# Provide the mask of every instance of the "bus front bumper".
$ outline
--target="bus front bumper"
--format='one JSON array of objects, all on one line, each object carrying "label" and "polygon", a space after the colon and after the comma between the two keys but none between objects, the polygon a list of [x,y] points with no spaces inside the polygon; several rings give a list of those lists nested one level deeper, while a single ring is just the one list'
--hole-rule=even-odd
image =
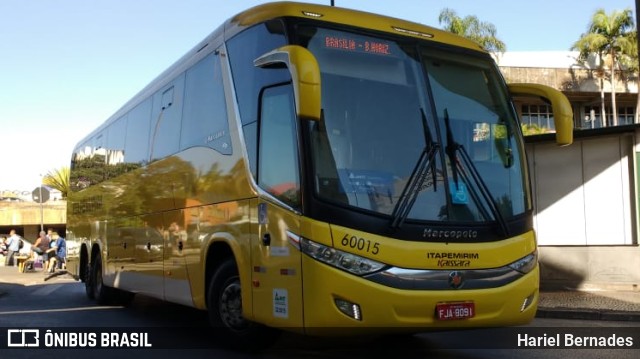
[{"label": "bus front bumper", "polygon": [[[419,290],[393,288],[359,277],[329,266],[303,255],[304,319],[305,331],[309,334],[332,334],[333,329],[343,328],[354,334],[360,332],[373,332],[418,331],[434,329],[444,329],[522,325],[530,322],[535,317],[539,296],[539,266],[513,282],[494,288],[476,289]],[[462,308],[462,315],[448,316],[442,309]],[[442,318],[438,320],[438,310]]]}]

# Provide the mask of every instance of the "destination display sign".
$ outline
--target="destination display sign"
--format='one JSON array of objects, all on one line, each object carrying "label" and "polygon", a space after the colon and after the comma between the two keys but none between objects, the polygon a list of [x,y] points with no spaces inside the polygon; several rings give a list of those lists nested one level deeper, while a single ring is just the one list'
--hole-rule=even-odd
[{"label": "destination display sign", "polygon": [[350,36],[346,34],[342,34],[338,35],[326,35],[324,38],[324,44],[325,48],[346,51],[379,55],[386,56],[393,55],[391,43],[381,40],[376,40],[366,39],[356,36]]}]

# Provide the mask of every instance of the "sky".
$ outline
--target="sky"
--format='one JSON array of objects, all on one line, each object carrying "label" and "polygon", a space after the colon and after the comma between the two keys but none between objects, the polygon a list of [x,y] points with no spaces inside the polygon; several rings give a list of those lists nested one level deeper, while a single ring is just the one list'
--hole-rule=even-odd
[{"label": "sky", "polygon": [[[268,1],[232,0],[0,0],[0,191],[30,191],[40,185],[42,176],[48,172],[69,165],[72,151],[77,142],[103,122],[147,84],[226,20],[241,11]],[[438,27],[438,15],[443,8],[454,9],[459,16],[473,15],[496,26],[498,36],[507,45],[507,51],[567,51],[586,29],[592,14],[600,7],[608,11],[629,8],[635,13],[635,2],[631,0],[538,0],[534,1],[494,0],[392,0],[334,0],[337,6],[377,13]],[[309,3],[330,4],[330,0],[302,0]]]}]

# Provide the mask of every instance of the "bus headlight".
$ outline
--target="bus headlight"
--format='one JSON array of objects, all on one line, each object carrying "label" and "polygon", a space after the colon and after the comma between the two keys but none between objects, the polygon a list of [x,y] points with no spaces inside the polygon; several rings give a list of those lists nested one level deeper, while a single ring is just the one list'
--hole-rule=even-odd
[{"label": "bus headlight", "polygon": [[521,273],[525,274],[529,272],[534,269],[537,263],[537,251],[534,252],[508,265],[511,268]]},{"label": "bus headlight", "polygon": [[300,243],[300,247],[302,252],[317,260],[332,266],[360,276],[375,272],[382,269],[387,265],[376,261],[336,249],[317,243],[305,238],[301,238]]}]

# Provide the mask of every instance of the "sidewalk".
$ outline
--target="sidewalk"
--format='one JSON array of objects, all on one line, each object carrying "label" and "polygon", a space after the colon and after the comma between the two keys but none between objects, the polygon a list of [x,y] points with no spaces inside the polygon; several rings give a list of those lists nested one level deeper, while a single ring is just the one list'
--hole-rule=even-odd
[{"label": "sidewalk", "polygon": [[14,266],[5,267],[4,265],[0,265],[0,298],[10,290],[12,286],[18,285],[23,286],[38,285],[54,283],[59,284],[59,283],[76,282],[70,275],[61,275],[51,276],[40,269],[40,270],[23,273],[18,272],[18,268]]},{"label": "sidewalk", "polygon": [[540,292],[540,298],[537,315],[536,316],[540,318],[552,318],[598,320],[615,321],[629,321],[640,322],[640,291],[589,290],[562,289],[564,290],[544,290]]},{"label": "sidewalk", "polygon": [[[566,289],[558,290],[541,290],[537,317],[542,318],[582,319],[587,320],[634,321],[640,322],[640,291],[589,290],[591,291]],[[16,267],[8,267],[0,266],[0,298],[8,293],[13,285],[21,285],[25,286],[55,283],[76,282],[70,275],[61,275],[53,277],[45,281],[48,276],[41,271],[24,273],[19,273]]]}]

